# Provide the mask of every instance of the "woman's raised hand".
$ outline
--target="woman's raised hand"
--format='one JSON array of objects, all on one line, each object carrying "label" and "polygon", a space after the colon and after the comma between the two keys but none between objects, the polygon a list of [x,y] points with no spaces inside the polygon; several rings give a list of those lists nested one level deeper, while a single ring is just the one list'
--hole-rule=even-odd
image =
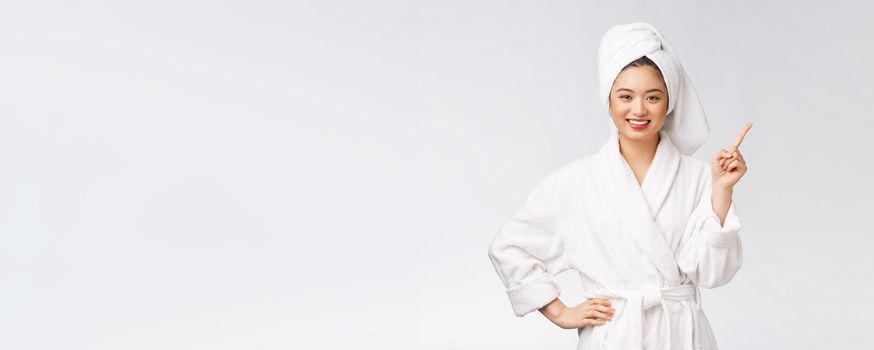
[{"label": "woman's raised hand", "polygon": [[731,189],[747,171],[747,167],[743,157],[739,150],[739,147],[745,136],[752,126],[752,123],[747,123],[734,142],[730,147],[720,150],[713,159],[712,168],[713,186],[723,189]]},{"label": "woman's raised hand", "polygon": [[592,298],[576,306],[565,308],[557,318],[551,321],[562,328],[571,329],[582,328],[586,326],[595,326],[602,325],[611,320],[615,311],[612,307],[608,299],[596,298]]}]

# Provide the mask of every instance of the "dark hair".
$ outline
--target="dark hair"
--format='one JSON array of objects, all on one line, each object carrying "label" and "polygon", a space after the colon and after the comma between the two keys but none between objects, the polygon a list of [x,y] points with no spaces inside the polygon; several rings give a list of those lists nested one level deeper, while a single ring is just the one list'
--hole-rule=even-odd
[{"label": "dark hair", "polygon": [[661,71],[657,65],[652,60],[645,56],[643,56],[626,65],[620,72],[630,67],[637,67],[648,66],[656,69],[661,76]]},{"label": "dark hair", "polygon": [[624,67],[620,71],[620,73],[626,69],[630,67],[642,67],[646,66],[654,68],[658,72],[662,82],[666,84],[664,77],[661,71],[655,62],[645,56],[643,56],[631,62]]}]

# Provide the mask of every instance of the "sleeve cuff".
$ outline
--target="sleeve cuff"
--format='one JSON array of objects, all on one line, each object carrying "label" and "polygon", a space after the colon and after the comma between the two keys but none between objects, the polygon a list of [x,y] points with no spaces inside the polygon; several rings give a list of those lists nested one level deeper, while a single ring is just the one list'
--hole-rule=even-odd
[{"label": "sleeve cuff", "polygon": [[739,237],[738,233],[741,227],[739,216],[737,214],[734,203],[732,203],[729,207],[724,223],[720,226],[719,218],[713,208],[709,198],[707,198],[702,208],[705,212],[705,216],[701,229],[701,233],[706,242],[713,246],[720,247],[724,247],[729,245],[736,241]]},{"label": "sleeve cuff", "polygon": [[548,304],[560,295],[560,286],[555,276],[548,273],[542,273],[536,277],[522,284],[513,287],[507,290],[508,295],[515,315],[520,317],[531,312],[539,309]]}]

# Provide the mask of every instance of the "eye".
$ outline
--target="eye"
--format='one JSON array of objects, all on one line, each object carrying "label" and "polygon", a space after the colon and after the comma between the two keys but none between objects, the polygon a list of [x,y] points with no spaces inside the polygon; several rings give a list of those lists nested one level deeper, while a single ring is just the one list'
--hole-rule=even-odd
[{"label": "eye", "polygon": [[649,96],[651,97],[653,101],[657,101],[661,99],[657,96]]},{"label": "eye", "polygon": [[619,96],[620,99],[624,99],[629,98],[631,97],[628,95],[623,95]]}]

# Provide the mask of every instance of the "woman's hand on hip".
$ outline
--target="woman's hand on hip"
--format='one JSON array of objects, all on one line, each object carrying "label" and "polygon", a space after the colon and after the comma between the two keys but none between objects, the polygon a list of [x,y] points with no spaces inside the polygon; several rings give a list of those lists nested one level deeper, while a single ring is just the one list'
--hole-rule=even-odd
[{"label": "woman's hand on hip", "polygon": [[552,320],[556,325],[566,329],[573,329],[582,328],[588,326],[595,326],[602,325],[611,320],[615,312],[608,299],[598,298],[592,298],[576,306],[565,308],[558,317]]}]

